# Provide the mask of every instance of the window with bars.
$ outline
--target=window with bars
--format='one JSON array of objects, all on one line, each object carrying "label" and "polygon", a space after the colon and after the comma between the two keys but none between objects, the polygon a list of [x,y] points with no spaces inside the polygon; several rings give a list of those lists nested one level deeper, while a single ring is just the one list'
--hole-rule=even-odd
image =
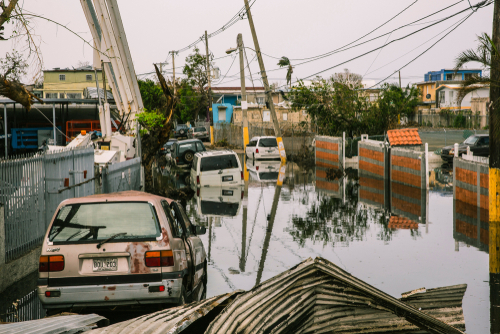
[{"label": "window with bars", "polygon": [[45,93],[45,98],[50,99],[56,99],[58,95],[58,93]]},{"label": "window with bars", "polygon": [[87,74],[86,77],[86,81],[92,81],[93,79],[92,80],[92,75],[91,74]]},{"label": "window with bars", "polygon": [[256,101],[257,103],[262,105],[265,104],[265,97],[256,97]]},{"label": "window with bars", "polygon": [[65,81],[66,79],[66,78],[65,74],[60,74],[59,77],[60,82],[61,81]]},{"label": "window with bars", "polygon": [[65,97],[65,93],[60,93],[59,96],[60,99],[64,99]]},{"label": "window with bars", "polygon": [[80,99],[82,98],[82,94],[80,93],[68,93],[67,95],[68,99]]}]

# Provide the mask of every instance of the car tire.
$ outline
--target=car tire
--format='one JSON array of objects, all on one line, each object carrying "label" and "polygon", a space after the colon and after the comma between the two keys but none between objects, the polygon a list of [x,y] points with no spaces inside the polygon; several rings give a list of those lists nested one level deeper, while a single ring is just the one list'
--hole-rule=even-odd
[{"label": "car tire", "polygon": [[183,156],[183,158],[186,162],[191,163],[193,161],[194,157],[194,152],[192,151],[186,151]]},{"label": "car tire", "polygon": [[185,180],[185,184],[189,185],[190,183],[190,175],[188,175],[186,176],[184,182]]},{"label": "car tire", "polygon": [[181,306],[187,304],[187,300],[186,291],[184,285],[182,285],[181,292],[177,306]]},{"label": "car tire", "polygon": [[179,132],[182,136],[184,134],[184,130],[180,130]]}]

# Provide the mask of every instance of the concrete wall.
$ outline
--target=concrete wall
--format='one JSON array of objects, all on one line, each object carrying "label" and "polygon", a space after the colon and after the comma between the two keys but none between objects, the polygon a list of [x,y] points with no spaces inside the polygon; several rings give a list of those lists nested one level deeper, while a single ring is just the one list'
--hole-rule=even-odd
[{"label": "concrete wall", "polygon": [[389,169],[386,163],[388,157],[388,153],[386,148],[383,142],[370,140],[363,140],[358,143],[358,165],[360,175],[364,174],[371,177],[378,178],[388,178],[389,174]]},{"label": "concrete wall", "polygon": [[35,249],[20,258],[5,264],[5,230],[4,211],[4,207],[0,204],[0,292],[4,291],[8,287],[24,277],[37,270],[38,266],[39,257],[41,253],[41,246]]},{"label": "concrete wall", "polygon": [[489,252],[489,169],[487,164],[473,161],[467,161],[461,158],[455,158],[454,161],[454,226],[453,230],[454,238],[461,241],[478,248],[483,251]]},{"label": "concrete wall", "polygon": [[399,148],[391,148],[391,167],[390,165],[391,172],[391,182],[394,182],[417,188],[426,188],[426,177],[425,173],[426,169],[425,158],[425,152]]},{"label": "concrete wall", "polygon": [[367,173],[360,173],[359,178],[359,185],[358,198],[359,202],[365,203],[371,205],[384,208],[388,208],[390,203],[389,196],[389,188],[387,185],[388,180],[380,177],[376,177],[371,175]]},{"label": "concrete wall", "polygon": [[[281,123],[292,122],[297,124],[301,122],[310,122],[310,118],[308,114],[301,111],[292,111],[292,109],[275,106],[275,109],[278,120]],[[249,122],[255,121],[256,122],[263,122],[262,115],[263,110],[268,110],[265,108],[249,108],[247,111],[247,115]],[[236,106],[234,109],[233,123],[242,123],[242,114],[241,107]]]}]

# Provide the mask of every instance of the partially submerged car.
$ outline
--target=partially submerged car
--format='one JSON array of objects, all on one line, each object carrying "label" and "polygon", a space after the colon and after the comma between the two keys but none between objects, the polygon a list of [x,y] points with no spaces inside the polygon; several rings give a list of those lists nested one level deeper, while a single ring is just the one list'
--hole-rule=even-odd
[{"label": "partially submerged car", "polygon": [[[489,134],[477,134],[469,137],[462,143],[459,146],[459,150],[458,155],[461,156],[467,152],[467,147],[469,147],[474,156],[481,156],[488,157],[490,153],[489,148]],[[454,150],[454,145],[442,147],[441,156],[442,160],[448,162],[452,162],[455,153]]]},{"label": "partially submerged car", "polygon": [[280,154],[276,137],[270,136],[264,136],[260,137],[253,137],[247,145],[245,151],[246,156],[250,159],[256,160],[261,159],[280,159]]},{"label": "partially submerged car", "polygon": [[177,139],[173,139],[171,138],[161,148],[159,153],[163,155],[169,155],[171,151],[172,145],[178,141]]},{"label": "partially submerged car", "polygon": [[213,187],[208,187],[198,188],[194,197],[197,203],[197,208],[198,214],[207,217],[233,217],[237,216],[244,196],[244,188],[240,185],[234,185],[236,186]]},{"label": "partially submerged car", "polygon": [[191,170],[191,176],[190,178],[191,186],[195,191],[197,187],[215,187],[241,185],[244,179],[242,166],[236,153],[230,150],[224,150],[220,151],[216,151],[200,152],[195,155]]},{"label": "partially submerged car", "polygon": [[188,167],[192,164],[194,159],[194,155],[198,152],[202,152],[206,151],[206,149],[202,142],[198,139],[188,139],[173,144],[171,150],[171,159],[172,164],[180,168],[184,168]]},{"label": "partially submerged car", "polygon": [[117,193],[90,196],[65,200],[59,205],[46,233],[39,262],[38,294],[44,308],[57,310],[75,308],[115,307],[121,305],[166,304],[182,304],[203,299],[206,293],[207,275],[206,253],[199,235],[206,233],[205,227],[192,225],[181,206],[173,200],[137,191],[128,191]]},{"label": "partially submerged car", "polygon": [[203,141],[210,141],[210,134],[208,130],[204,127],[203,126],[201,127],[195,127],[188,130],[188,138],[193,139],[199,139]]}]

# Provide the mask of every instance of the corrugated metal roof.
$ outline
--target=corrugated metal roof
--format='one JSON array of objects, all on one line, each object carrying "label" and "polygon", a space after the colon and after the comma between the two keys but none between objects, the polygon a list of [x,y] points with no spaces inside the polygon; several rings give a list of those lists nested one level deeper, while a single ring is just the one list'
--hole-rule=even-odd
[{"label": "corrugated metal roof", "polygon": [[99,321],[107,318],[105,318],[96,314],[90,314],[86,315],[72,315],[58,316],[29,321],[0,325],[0,334],[16,334],[20,333],[27,334],[65,334],[82,332],[90,330],[95,327],[95,324]]},{"label": "corrugated metal roof", "polygon": [[119,323],[106,327],[93,330],[88,334],[116,334],[118,333],[137,334],[141,333],[156,334],[164,333],[173,334],[179,333],[206,315],[219,306],[223,307],[235,297],[244,291],[238,290],[233,292],[218,296],[202,301],[164,310]]},{"label": "corrugated metal roof", "polygon": [[320,258],[306,260],[297,266],[274,277],[239,296],[212,321],[205,334],[240,333],[311,333],[335,331],[337,333],[381,333],[425,330],[430,333],[447,334],[463,332],[387,294],[356,278],[327,260]]}]

